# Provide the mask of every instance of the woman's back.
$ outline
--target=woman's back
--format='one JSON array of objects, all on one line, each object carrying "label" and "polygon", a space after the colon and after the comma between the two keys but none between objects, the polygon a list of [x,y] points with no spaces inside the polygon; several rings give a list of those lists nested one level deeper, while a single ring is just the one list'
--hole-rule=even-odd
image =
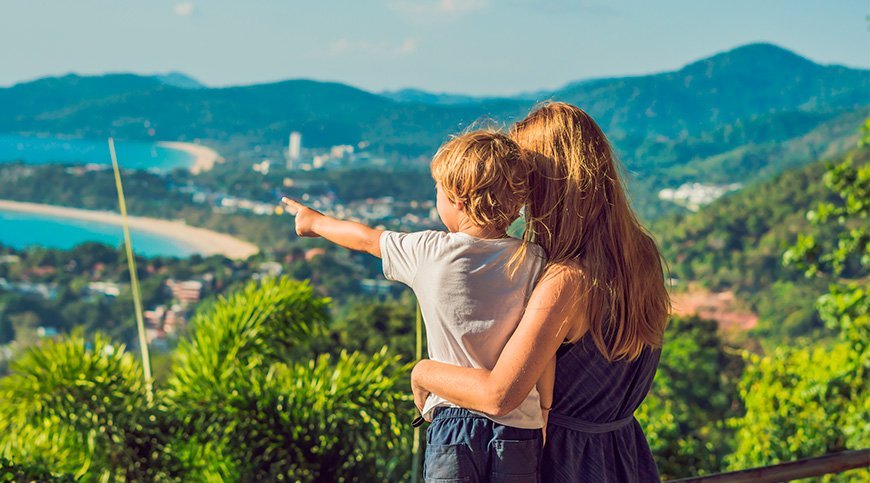
[{"label": "woman's back", "polygon": [[633,414],[649,391],[659,360],[660,350],[647,348],[636,360],[610,362],[600,353],[590,337],[586,336],[575,344],[565,345],[558,351],[553,405],[547,430],[547,439],[542,466],[542,480],[551,482],[598,481],[631,482],[660,481],[655,464],[639,423],[634,419]]}]

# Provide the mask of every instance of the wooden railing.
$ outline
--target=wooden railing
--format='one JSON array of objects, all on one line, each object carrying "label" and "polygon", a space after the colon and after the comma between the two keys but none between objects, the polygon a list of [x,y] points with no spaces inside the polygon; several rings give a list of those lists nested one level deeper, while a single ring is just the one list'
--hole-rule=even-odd
[{"label": "wooden railing", "polygon": [[790,481],[795,479],[819,476],[831,473],[837,473],[852,469],[870,467],[870,448],[859,450],[842,452],[763,467],[705,476],[672,480],[672,483],[687,482],[722,483],[750,482],[757,483]]}]

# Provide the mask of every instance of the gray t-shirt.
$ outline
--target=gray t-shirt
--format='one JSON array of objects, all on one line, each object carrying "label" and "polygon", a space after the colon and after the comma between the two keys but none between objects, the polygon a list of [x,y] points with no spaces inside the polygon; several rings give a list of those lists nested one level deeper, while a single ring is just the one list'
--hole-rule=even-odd
[{"label": "gray t-shirt", "polygon": [[[513,278],[509,274],[508,262],[521,245],[521,241],[513,238],[495,239],[480,239],[466,234],[431,231],[404,233],[386,231],[381,235],[380,244],[384,273],[387,279],[401,282],[412,288],[418,299],[425,324],[430,359],[464,367],[492,369],[507,342],[519,324],[530,294],[545,265],[543,249],[531,243]],[[503,417],[485,416],[500,424],[521,428],[542,428],[543,422],[537,389],[533,389],[519,407]],[[456,407],[457,406],[431,393],[422,412],[427,415],[436,407]]]}]

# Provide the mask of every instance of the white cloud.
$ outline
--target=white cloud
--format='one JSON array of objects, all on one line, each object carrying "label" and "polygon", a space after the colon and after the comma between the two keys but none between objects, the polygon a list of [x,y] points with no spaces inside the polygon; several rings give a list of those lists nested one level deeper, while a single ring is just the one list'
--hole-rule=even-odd
[{"label": "white cloud", "polygon": [[371,42],[363,40],[358,40],[354,41],[342,38],[334,41],[327,46],[324,50],[316,51],[315,54],[320,57],[336,57],[354,55],[372,57],[402,57],[414,54],[416,52],[418,44],[416,39],[408,38],[397,44],[385,42]]},{"label": "white cloud", "polygon": [[482,10],[488,6],[490,0],[392,0],[387,4],[390,9],[407,16],[417,19],[428,19],[434,17],[454,17],[461,16],[476,11]]},{"label": "white cloud", "polygon": [[194,12],[195,8],[193,2],[181,2],[176,4],[173,8],[173,10],[176,15],[184,17],[189,16]]}]

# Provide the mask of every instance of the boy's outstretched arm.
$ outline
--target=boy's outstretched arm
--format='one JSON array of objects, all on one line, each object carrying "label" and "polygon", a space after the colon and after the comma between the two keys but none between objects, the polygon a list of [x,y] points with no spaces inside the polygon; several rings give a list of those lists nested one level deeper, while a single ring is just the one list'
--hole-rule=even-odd
[{"label": "boy's outstretched arm", "polygon": [[375,229],[356,222],[340,220],[323,214],[296,201],[283,197],[281,201],[286,207],[288,212],[295,216],[296,229],[297,235],[305,237],[322,237],[334,243],[349,249],[368,253],[381,259],[380,237],[384,230]]}]

